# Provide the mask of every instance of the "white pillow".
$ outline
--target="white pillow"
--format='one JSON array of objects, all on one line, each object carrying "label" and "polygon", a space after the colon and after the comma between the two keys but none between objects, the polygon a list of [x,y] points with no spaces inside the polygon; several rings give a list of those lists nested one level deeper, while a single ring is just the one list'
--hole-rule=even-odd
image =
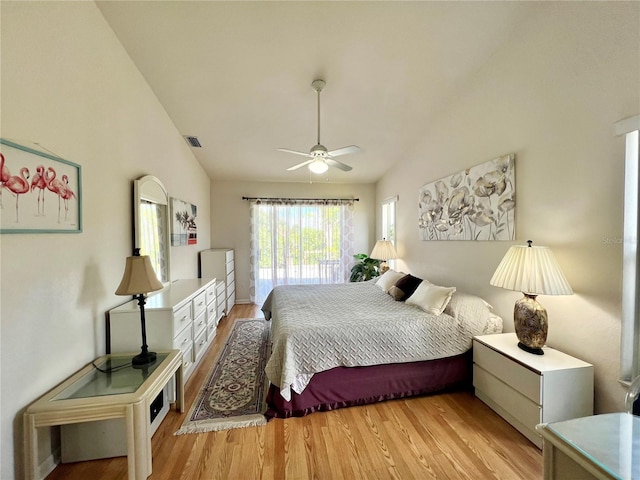
[{"label": "white pillow", "polygon": [[429,313],[436,315],[442,314],[456,289],[455,287],[444,287],[432,284],[425,280],[418,286],[416,290],[405,302],[407,304],[414,305]]},{"label": "white pillow", "polygon": [[405,274],[400,272],[395,271],[390,269],[385,272],[382,276],[380,276],[376,282],[376,285],[386,293],[388,293],[391,287],[394,286],[397,281],[405,276]]},{"label": "white pillow", "polygon": [[465,293],[457,290],[452,296],[450,301],[443,312],[459,320],[467,329],[475,334],[479,334],[498,333],[502,332],[503,324],[502,318],[492,312],[492,306],[483,299],[477,296]]}]

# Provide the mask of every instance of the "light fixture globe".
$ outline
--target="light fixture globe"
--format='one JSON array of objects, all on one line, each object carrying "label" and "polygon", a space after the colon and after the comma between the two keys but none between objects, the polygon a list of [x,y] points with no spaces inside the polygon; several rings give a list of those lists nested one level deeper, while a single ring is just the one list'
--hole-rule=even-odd
[{"label": "light fixture globe", "polygon": [[308,167],[310,171],[316,174],[320,174],[325,173],[328,169],[329,168],[325,161],[320,158],[318,158],[311,163],[310,163]]}]

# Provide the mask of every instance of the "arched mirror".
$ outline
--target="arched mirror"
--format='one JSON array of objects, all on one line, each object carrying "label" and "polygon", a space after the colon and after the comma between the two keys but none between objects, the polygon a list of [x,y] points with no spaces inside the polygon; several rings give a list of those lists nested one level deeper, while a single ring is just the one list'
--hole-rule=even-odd
[{"label": "arched mirror", "polygon": [[169,196],[162,182],[154,176],[146,175],[134,181],[134,248],[140,248],[141,255],[148,255],[159,280],[164,284],[168,284],[170,280],[170,249]]}]

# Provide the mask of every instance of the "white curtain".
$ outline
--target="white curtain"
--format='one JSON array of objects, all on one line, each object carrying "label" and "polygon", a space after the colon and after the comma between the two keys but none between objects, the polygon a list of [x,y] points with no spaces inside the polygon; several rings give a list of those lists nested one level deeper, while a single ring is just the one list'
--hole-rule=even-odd
[{"label": "white curtain", "polygon": [[252,200],[250,212],[251,225],[250,300],[260,306],[275,285],[295,284],[345,283],[348,279],[349,275],[348,267],[353,258],[353,201],[335,200],[319,200],[272,199],[270,200]]}]

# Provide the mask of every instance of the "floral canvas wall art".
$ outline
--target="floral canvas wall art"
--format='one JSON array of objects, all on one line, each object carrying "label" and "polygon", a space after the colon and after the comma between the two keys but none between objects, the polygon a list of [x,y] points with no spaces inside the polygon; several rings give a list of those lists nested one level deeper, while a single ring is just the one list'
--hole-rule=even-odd
[{"label": "floral canvas wall art", "polygon": [[197,207],[194,205],[176,198],[171,198],[171,216],[172,220],[171,237],[171,245],[176,246],[193,245],[197,244],[197,226],[196,222],[197,212]]},{"label": "floral canvas wall art", "polygon": [[419,189],[419,214],[418,225],[421,239],[427,241],[436,240],[515,240],[515,154],[508,154],[425,185]]}]

